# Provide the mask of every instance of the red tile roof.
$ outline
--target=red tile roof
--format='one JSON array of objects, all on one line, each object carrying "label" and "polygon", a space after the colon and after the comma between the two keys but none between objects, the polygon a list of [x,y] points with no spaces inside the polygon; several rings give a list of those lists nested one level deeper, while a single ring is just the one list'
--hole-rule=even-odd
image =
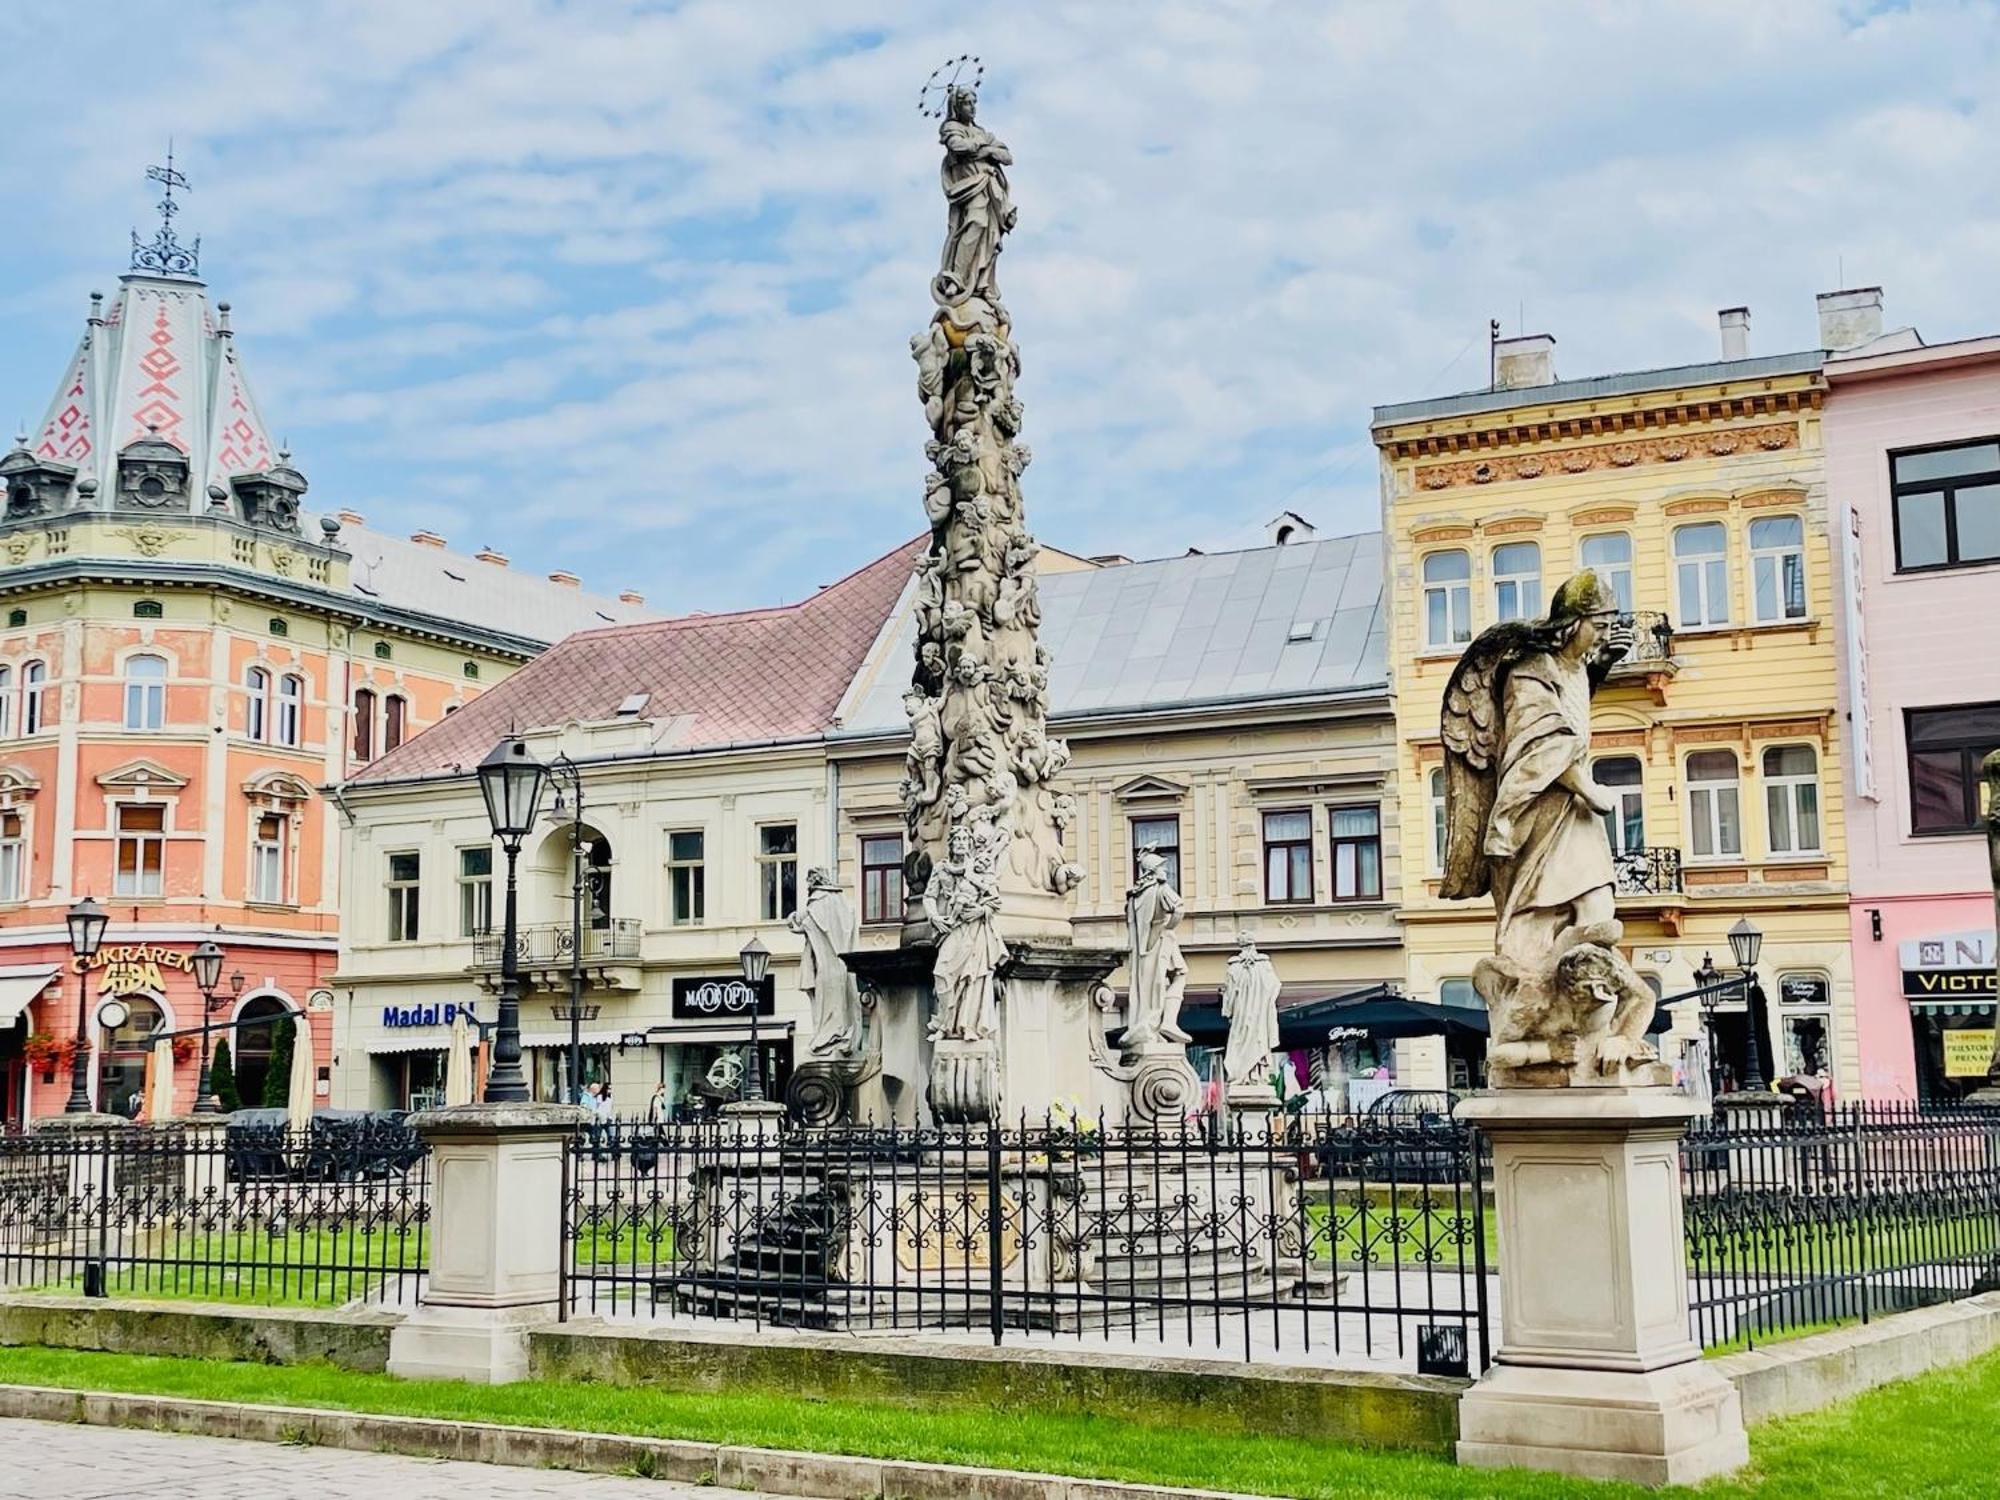
[{"label": "red tile roof", "polygon": [[369,765],[353,779],[360,782],[401,780],[471,770],[507,733],[570,722],[609,720],[632,694],[650,694],[641,716],[655,720],[685,717],[662,740],[662,748],[686,749],[809,737],[828,729],[840,700],[909,581],[923,543],[913,539],[797,604],[728,614],[698,615],[581,631],[567,637],[505,681]]}]

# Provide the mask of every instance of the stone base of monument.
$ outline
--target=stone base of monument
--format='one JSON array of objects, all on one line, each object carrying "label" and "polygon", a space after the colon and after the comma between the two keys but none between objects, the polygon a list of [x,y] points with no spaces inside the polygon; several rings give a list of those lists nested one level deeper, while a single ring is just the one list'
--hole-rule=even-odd
[{"label": "stone base of monument", "polygon": [[1502,1343],[1495,1365],[1461,1399],[1458,1459],[1471,1467],[1519,1467],[1652,1485],[1690,1483],[1739,1468],[1749,1456],[1739,1400],[1730,1382],[1703,1364],[1690,1332],[1680,1189],[1679,1139],[1700,1106],[1669,1089],[1607,1087],[1487,1092],[1462,1103],[1456,1117],[1483,1130],[1491,1140],[1500,1249]]},{"label": "stone base of monument", "polygon": [[1002,1109],[999,1123],[1037,1127],[1052,1114],[1074,1110],[1087,1114],[1098,1084],[1091,1058],[1091,1036],[1097,1024],[1096,992],[1125,958],[1124,950],[1038,942],[1010,942],[1008,958],[1000,967],[1000,1028]]},{"label": "stone base of monument", "polygon": [[404,1378],[466,1380],[484,1384],[523,1379],[527,1372],[527,1329],[555,1318],[559,1298],[564,1144],[589,1117],[576,1106],[525,1103],[470,1105],[418,1113],[409,1122],[433,1147],[430,1267],[418,1310],[391,1332],[388,1372]]},{"label": "stone base of monument", "polygon": [[[846,1090],[843,1119],[860,1124],[908,1129],[926,1128],[932,1123],[927,1098],[932,1048],[926,1031],[933,1006],[932,977],[936,947],[923,942],[890,949],[857,950],[841,956],[857,983],[864,1011],[868,1014],[869,1069]],[[810,1115],[800,1116],[807,1123],[816,1123]]]},{"label": "stone base of monument", "polygon": [[1120,1070],[1126,1080],[1126,1124],[1171,1131],[1183,1129],[1201,1101],[1201,1085],[1187,1058],[1185,1044],[1164,1039],[1120,1051]]}]

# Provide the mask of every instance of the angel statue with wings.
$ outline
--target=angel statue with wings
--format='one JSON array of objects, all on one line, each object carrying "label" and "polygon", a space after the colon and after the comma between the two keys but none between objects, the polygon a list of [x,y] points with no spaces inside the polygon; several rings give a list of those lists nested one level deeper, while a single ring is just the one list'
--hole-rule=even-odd
[{"label": "angel statue with wings", "polygon": [[1474,982],[1491,1016],[1489,1063],[1495,1085],[1557,1086],[1597,1082],[1652,1085],[1668,1075],[1644,1037],[1655,1007],[1652,993],[1616,949],[1623,929],[1615,914],[1615,871],[1602,818],[1614,802],[1590,773],[1590,700],[1612,665],[1632,648],[1631,624],[1621,619],[1608,584],[1588,570],[1563,583],[1543,621],[1506,621],[1487,630],[1465,651],[1445,690],[1441,724],[1446,773],[1445,848],[1440,894],[1450,900],[1492,895],[1496,910],[1496,954],[1475,967]]}]

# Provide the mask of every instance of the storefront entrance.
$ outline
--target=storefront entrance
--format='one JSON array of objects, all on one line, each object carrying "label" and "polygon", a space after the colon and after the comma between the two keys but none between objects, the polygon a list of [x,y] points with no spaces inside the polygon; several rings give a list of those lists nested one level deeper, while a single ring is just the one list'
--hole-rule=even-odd
[{"label": "storefront entrance", "polygon": [[1993,1049],[1996,1009],[1995,934],[1976,930],[1913,939],[1898,944],[1903,993],[1909,1006],[1920,1103],[1946,1103],[1958,1101],[1983,1085]]}]

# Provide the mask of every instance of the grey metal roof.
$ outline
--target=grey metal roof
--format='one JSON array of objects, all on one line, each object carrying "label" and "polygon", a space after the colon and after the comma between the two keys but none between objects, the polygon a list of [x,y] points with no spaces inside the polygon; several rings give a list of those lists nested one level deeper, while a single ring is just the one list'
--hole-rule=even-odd
[{"label": "grey metal roof", "polygon": [[[1164,709],[1213,701],[1327,694],[1387,686],[1382,534],[1370,532],[1221,554],[1194,555],[1042,576],[1042,641],[1052,655],[1050,717]],[[842,736],[878,734],[906,727],[901,703],[915,636],[915,616],[906,610],[899,622],[888,662],[848,718]]]},{"label": "grey metal roof", "polygon": [[1509,409],[1530,404],[1547,404],[1639,393],[1691,385],[1808,373],[1821,369],[1826,358],[1824,350],[1811,350],[1742,359],[1617,373],[1526,388],[1485,390],[1375,407],[1372,425],[1376,427],[1426,419]]},{"label": "grey metal roof", "polygon": [[348,522],[340,530],[338,541],[351,552],[350,589],[364,598],[387,606],[481,629],[552,643],[578,630],[657,619],[658,612],[595,595],[522,569],[486,562],[439,547],[411,541]]}]

